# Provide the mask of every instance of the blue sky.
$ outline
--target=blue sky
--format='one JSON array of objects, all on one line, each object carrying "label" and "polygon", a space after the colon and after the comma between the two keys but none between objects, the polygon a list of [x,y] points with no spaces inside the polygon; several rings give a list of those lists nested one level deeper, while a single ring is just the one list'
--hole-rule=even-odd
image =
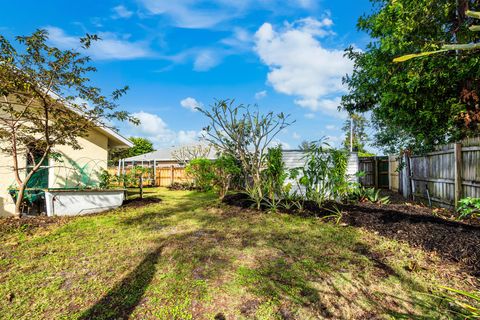
[{"label": "blue sky", "polygon": [[142,126],[120,125],[123,135],[145,136],[153,140],[157,148],[194,142],[206,121],[199,112],[192,110],[196,106],[209,106],[216,99],[233,98],[244,104],[258,104],[261,110],[290,113],[297,122],[278,136],[278,141],[288,148],[294,148],[303,140],[314,140],[327,135],[331,143],[338,145],[342,138],[341,127],[346,115],[337,111],[338,101],[345,89],[341,83],[341,77],[352,70],[352,63],[343,57],[343,50],[350,45],[363,49],[369,40],[367,36],[356,31],[356,21],[362,14],[370,12],[372,6],[368,0],[335,1],[331,0],[212,0],[208,1],[182,0],[80,1],[46,0],[7,1],[2,4],[3,12],[10,12],[0,20],[0,32],[9,38],[30,33],[39,27],[49,30],[51,43],[63,48],[78,48],[77,38],[87,33],[97,34],[104,40],[93,45],[88,52],[99,72],[92,76],[93,82],[107,92],[128,84],[131,89],[121,101],[121,106],[142,120]]}]

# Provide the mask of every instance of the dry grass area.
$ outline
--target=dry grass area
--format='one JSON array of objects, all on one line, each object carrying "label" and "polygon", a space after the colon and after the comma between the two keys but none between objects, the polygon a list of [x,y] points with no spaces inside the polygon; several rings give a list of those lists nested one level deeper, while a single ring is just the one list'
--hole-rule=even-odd
[{"label": "dry grass area", "polygon": [[0,318],[5,319],[248,319],[447,319],[455,317],[443,308],[436,294],[440,284],[470,290],[478,284],[476,279],[460,271],[460,266],[442,260],[439,256],[411,247],[405,243],[387,239],[366,230],[327,223],[319,219],[272,213],[265,213],[218,204],[213,195],[162,189],[149,189],[147,197],[162,198],[162,202],[150,201],[141,206],[132,205],[103,214],[75,218],[31,227],[23,225],[0,229]]}]

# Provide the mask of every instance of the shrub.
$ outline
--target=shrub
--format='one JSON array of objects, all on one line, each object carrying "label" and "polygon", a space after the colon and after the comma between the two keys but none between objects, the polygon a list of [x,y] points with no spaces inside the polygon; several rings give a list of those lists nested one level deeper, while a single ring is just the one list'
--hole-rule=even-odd
[{"label": "shrub", "polygon": [[100,178],[99,187],[102,189],[110,189],[116,187],[120,179],[116,176],[118,175],[111,174],[108,170],[104,170],[100,173],[99,180]]},{"label": "shrub", "polygon": [[196,188],[203,191],[207,191],[212,189],[212,183],[215,176],[214,172],[213,163],[211,160],[204,158],[198,158],[190,161],[185,169],[188,176],[189,176],[194,180],[194,184]]},{"label": "shrub", "polygon": [[388,204],[390,201],[389,196],[381,197],[379,189],[371,188],[366,188],[358,185],[351,188],[347,196],[348,201],[361,202],[368,202],[380,204]]},{"label": "shrub", "polygon": [[457,219],[459,220],[468,218],[472,217],[474,218],[476,217],[480,217],[480,198],[474,198],[468,197],[460,200],[458,204],[457,211],[458,215]]},{"label": "shrub", "polygon": [[240,175],[242,171],[236,158],[230,155],[222,155],[213,162],[213,176],[212,181],[213,187],[218,194],[220,199],[223,199],[228,192],[232,185],[232,181]]},{"label": "shrub", "polygon": [[281,147],[269,148],[266,155],[266,168],[262,172],[262,179],[265,197],[264,199],[273,211],[276,211],[279,203],[285,194],[286,191],[290,192],[290,188],[286,189],[284,184],[288,176],[283,159],[283,153]]},{"label": "shrub", "polygon": [[317,203],[321,207],[325,201],[331,199],[338,200],[348,193],[349,184],[346,178],[347,161],[348,159],[346,153],[330,148],[328,144],[321,140],[311,145],[307,152],[306,158],[306,165],[301,170],[303,174],[299,181],[301,185],[305,187],[305,193],[306,199]]}]

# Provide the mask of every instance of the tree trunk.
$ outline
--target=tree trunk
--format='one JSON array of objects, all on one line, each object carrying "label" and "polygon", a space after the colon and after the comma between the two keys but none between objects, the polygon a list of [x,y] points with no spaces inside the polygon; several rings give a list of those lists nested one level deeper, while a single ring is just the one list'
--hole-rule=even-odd
[{"label": "tree trunk", "polygon": [[22,212],[21,212],[23,200],[24,198],[24,194],[26,187],[26,183],[22,183],[19,188],[17,197],[15,205],[15,210],[14,217],[18,219],[21,218]]}]

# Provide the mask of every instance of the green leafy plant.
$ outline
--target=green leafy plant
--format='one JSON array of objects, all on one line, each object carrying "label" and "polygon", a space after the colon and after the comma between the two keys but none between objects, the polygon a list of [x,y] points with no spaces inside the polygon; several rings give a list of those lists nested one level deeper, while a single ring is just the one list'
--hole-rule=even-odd
[{"label": "green leafy plant", "polygon": [[[284,183],[281,189],[281,196],[280,196],[282,200],[279,204],[282,208],[288,211],[295,210],[302,212],[304,211],[304,205],[305,201],[303,195],[297,191],[302,189],[298,178],[300,174],[299,168],[294,168],[286,171],[287,177],[293,182]],[[293,187],[295,183],[296,188]]]},{"label": "green leafy plant", "polygon": [[347,197],[348,201],[361,202],[369,202],[379,204],[389,204],[390,200],[388,196],[382,197],[380,194],[381,190],[373,188],[366,188],[358,185],[351,188]]},{"label": "green leafy plant", "polygon": [[119,179],[117,175],[113,174],[111,174],[108,170],[104,170],[100,173],[99,178],[100,182],[99,183],[99,187],[102,189],[111,189],[118,186]]},{"label": "green leafy plant", "polygon": [[284,185],[288,174],[285,167],[285,163],[283,161],[283,153],[281,147],[277,145],[277,147],[268,149],[266,156],[266,168],[262,172],[264,191],[265,196],[264,200],[272,211],[277,211],[280,202],[284,193]]},{"label": "green leafy plant", "polygon": [[189,162],[185,170],[188,176],[190,176],[194,181],[195,187],[203,191],[207,191],[212,189],[212,183],[215,177],[213,162],[211,160],[204,158],[197,158]]},{"label": "green leafy plant", "polygon": [[469,218],[476,218],[480,217],[480,198],[474,198],[468,197],[460,200],[458,203],[457,211],[458,215],[457,219],[459,220]]},{"label": "green leafy plant", "polygon": [[335,224],[339,224],[341,220],[343,217],[343,211],[342,211],[336,206],[335,205],[332,209],[326,208],[323,209],[330,213],[331,214],[329,214],[321,218],[322,220],[333,219],[335,222]]},{"label": "green leafy plant", "polygon": [[445,293],[441,293],[440,296],[442,300],[448,302],[449,308],[449,312],[461,317],[463,319],[480,319],[480,292],[469,292],[448,287],[441,286],[439,287],[443,289],[448,291]]},{"label": "green leafy plant", "polygon": [[231,187],[233,180],[239,176],[242,172],[237,160],[233,156],[229,155],[222,155],[213,162],[212,168],[214,173],[212,177],[212,183],[213,187],[218,194],[220,199],[223,199],[228,192]]},{"label": "green leafy plant", "polygon": [[302,176],[299,180],[300,184],[305,188],[305,199],[316,202],[320,208],[326,200],[337,200],[343,196],[348,192],[348,182],[346,179],[347,156],[344,152],[331,148],[323,139],[313,144],[312,144],[305,157],[306,163],[305,167],[301,168]]}]

